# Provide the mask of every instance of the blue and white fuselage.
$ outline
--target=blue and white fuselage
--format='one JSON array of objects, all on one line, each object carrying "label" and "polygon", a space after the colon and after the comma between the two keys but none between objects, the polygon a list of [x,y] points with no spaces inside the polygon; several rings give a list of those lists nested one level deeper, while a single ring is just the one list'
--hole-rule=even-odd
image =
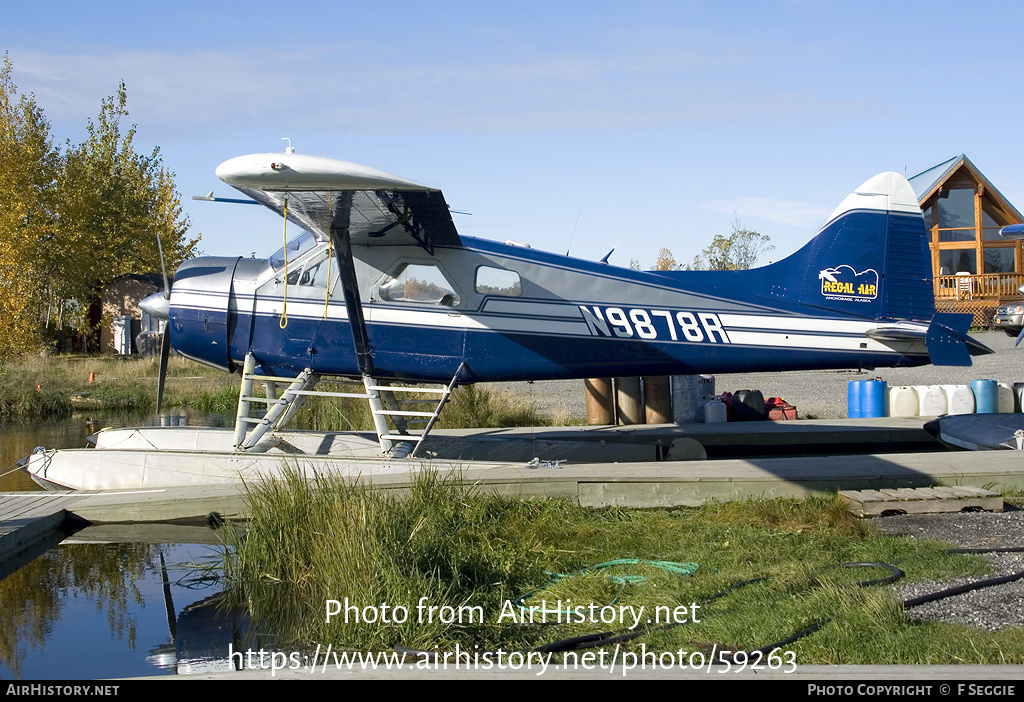
[{"label": "blue and white fuselage", "polygon": [[262,373],[287,375],[309,368],[315,373],[447,382],[463,367],[461,382],[895,366],[934,363],[968,366],[971,354],[988,351],[965,336],[971,316],[935,314],[927,234],[913,190],[902,176],[887,172],[869,180],[843,202],[815,238],[793,256],[759,269],[723,272],[643,272],[457,235],[440,191],[353,164],[292,154],[264,154],[230,160],[217,170],[222,179],[287,217],[291,228],[307,230],[269,260],[199,257],[179,267],[170,298],[171,343],[182,354],[232,371],[250,351]]}]

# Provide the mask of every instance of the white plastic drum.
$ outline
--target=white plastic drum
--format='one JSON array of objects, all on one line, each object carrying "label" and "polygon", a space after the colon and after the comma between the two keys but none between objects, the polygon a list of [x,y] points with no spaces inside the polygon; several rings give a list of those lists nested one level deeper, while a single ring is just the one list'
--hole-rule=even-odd
[{"label": "white plastic drum", "polygon": [[723,402],[716,400],[705,402],[703,409],[703,421],[706,423],[723,423],[727,421],[727,410],[726,406]]},{"label": "white plastic drum", "polygon": [[918,416],[937,416],[947,414],[948,404],[945,392],[941,386],[935,385],[929,385],[927,386],[914,386],[918,394],[919,405],[918,408]]},{"label": "white plastic drum", "polygon": [[973,391],[966,385],[942,385],[947,397],[947,414],[953,415],[968,414],[974,413],[975,409],[975,399]]},{"label": "white plastic drum", "polygon": [[1013,389],[1011,385],[1007,383],[998,383],[998,413],[1010,413],[1014,412],[1014,398]]},{"label": "white plastic drum", "polygon": [[901,386],[897,387],[893,387],[889,389],[889,417],[912,417],[917,416],[919,404],[918,394],[913,387]]}]

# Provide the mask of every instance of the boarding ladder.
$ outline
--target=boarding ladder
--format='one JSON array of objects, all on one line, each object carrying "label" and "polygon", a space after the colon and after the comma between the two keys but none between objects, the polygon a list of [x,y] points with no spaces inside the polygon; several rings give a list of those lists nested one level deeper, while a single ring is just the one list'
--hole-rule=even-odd
[{"label": "boarding ladder", "polygon": [[[234,446],[236,451],[244,452],[252,448],[269,432],[278,431],[288,424],[308,397],[313,396],[366,399],[369,403],[376,433],[383,453],[396,457],[416,457],[424,441],[438,419],[439,415],[458,383],[464,364],[459,367],[449,384],[438,387],[424,386],[400,386],[376,379],[369,375],[363,375],[364,393],[332,392],[313,389],[324,377],[307,368],[294,378],[277,377],[255,374],[255,357],[249,352],[244,361],[236,418]],[[262,417],[254,418],[249,416],[251,403],[267,404],[267,409]],[[265,398],[253,394],[253,382],[262,382],[266,390]],[[404,397],[409,394],[432,394],[440,397],[436,400]],[[434,405],[430,412],[411,408]],[[421,430],[410,428],[414,424],[425,424]],[[278,395],[278,387],[285,384],[286,388]]]}]

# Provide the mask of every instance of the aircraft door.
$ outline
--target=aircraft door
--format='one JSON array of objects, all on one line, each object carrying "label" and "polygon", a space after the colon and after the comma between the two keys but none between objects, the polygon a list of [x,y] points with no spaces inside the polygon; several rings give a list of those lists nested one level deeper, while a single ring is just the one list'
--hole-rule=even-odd
[{"label": "aircraft door", "polygon": [[256,290],[252,328],[252,347],[260,360],[273,366],[291,369],[297,372],[308,367],[315,367],[316,344],[315,338],[327,311],[327,261],[328,251],[326,247],[295,264],[289,264],[287,273],[282,269],[278,275],[263,284]]},{"label": "aircraft door", "polygon": [[444,382],[450,381],[463,360],[465,351],[465,323],[461,311],[465,298],[437,259],[418,259],[398,261],[370,290],[371,304],[366,309],[366,318],[375,366],[388,369],[391,375],[433,380]]}]

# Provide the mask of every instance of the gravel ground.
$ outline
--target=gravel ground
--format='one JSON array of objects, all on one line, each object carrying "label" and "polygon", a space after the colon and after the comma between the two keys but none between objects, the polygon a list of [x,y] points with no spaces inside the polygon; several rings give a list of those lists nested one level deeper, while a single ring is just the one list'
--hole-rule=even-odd
[{"label": "gravel ground", "polygon": [[[775,396],[782,397],[797,407],[799,418],[845,418],[847,411],[847,387],[850,380],[883,379],[891,386],[952,384],[965,385],[975,379],[990,379],[1010,383],[1024,381],[1024,345],[1014,349],[1014,339],[1000,331],[972,335],[997,353],[984,356],[975,356],[971,367],[948,367],[926,366],[911,368],[884,368],[871,371],[840,370],[836,371],[797,371],[772,373],[724,374],[716,376],[716,392],[759,389],[766,398]],[[490,384],[491,389],[509,394],[518,400],[532,404],[552,417],[555,424],[586,422],[586,413],[583,380],[504,383]]]},{"label": "gravel ground", "polygon": [[[923,538],[945,541],[961,548],[1024,548],[1024,511],[1015,510],[1002,513],[971,513],[904,515],[874,519],[871,523],[885,533],[902,535],[912,539]],[[1024,579],[969,592],[906,610],[906,615],[914,619],[947,621],[992,630],[1024,625]],[[965,578],[942,583],[928,582],[908,584],[900,581],[893,585],[897,595],[904,600],[985,578]],[[1024,572],[1024,552],[984,555],[992,565],[994,577]]]}]

